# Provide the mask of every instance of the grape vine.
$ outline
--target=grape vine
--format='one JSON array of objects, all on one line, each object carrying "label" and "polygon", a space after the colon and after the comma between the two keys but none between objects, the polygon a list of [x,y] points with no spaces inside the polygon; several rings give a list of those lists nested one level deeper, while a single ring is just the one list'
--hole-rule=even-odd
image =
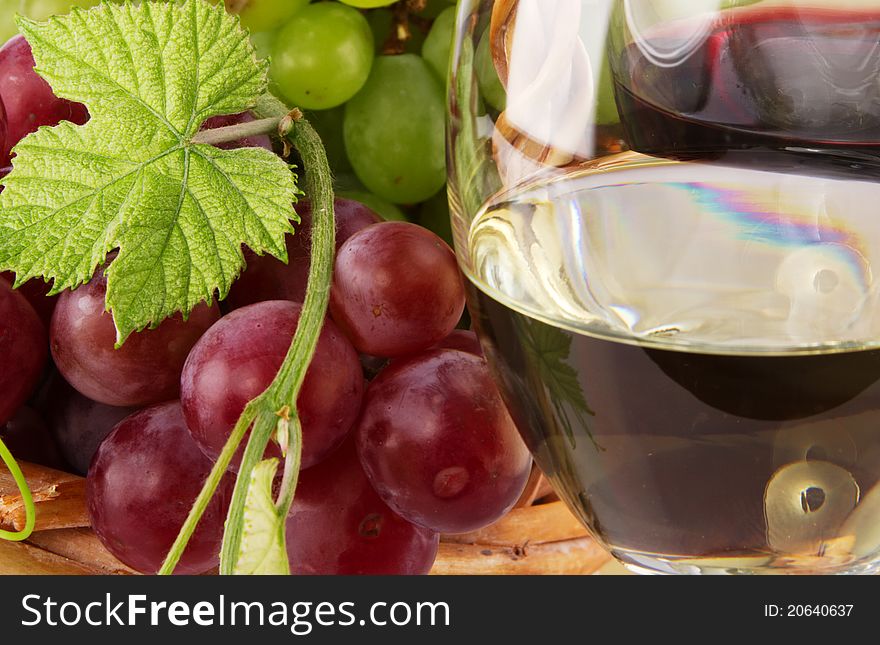
[{"label": "grape vine", "polygon": [[[248,484],[270,440],[280,434],[285,460],[284,476],[276,504],[278,516],[285,519],[292,503],[297,483],[302,449],[302,434],[295,403],[309,364],[314,353],[328,306],[335,240],[332,178],[325,151],[318,135],[299,110],[291,110],[272,95],[264,95],[253,110],[259,121],[247,125],[263,124],[263,132],[275,134],[298,150],[306,169],[306,191],[313,203],[312,253],[308,289],[297,331],[287,356],[275,380],[262,395],[248,404],[230,436],[159,574],[171,574],[247,431],[252,428],[230,507],[221,555],[221,574],[234,574],[239,559]],[[242,126],[232,126],[203,134],[204,137],[234,141],[242,138]]]},{"label": "grape vine", "polygon": [[32,495],[22,472],[19,466],[1,439],[0,442],[0,458],[9,470],[12,475],[21,495],[25,510],[26,518],[25,526],[21,531],[15,532],[0,530],[0,539],[11,541],[23,541],[29,538],[35,528],[36,512]]}]

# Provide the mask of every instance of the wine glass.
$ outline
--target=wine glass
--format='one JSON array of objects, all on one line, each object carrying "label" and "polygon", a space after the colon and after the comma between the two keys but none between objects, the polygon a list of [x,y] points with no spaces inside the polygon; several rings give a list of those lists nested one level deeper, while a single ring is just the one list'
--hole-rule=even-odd
[{"label": "wine glass", "polygon": [[629,569],[646,573],[872,573],[880,569],[880,215],[880,0],[460,0],[449,88],[449,184],[456,252],[467,276],[472,319],[510,411],[534,456],[564,500],[602,544]]}]

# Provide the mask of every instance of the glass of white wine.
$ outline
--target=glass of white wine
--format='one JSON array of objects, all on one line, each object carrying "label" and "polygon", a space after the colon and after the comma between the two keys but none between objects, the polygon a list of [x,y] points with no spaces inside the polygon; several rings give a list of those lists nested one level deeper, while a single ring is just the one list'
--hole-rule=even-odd
[{"label": "glass of white wine", "polygon": [[880,291],[877,284],[880,240],[880,0],[460,0],[449,90],[450,195],[456,250],[468,279],[473,320],[512,415],[537,460],[568,504],[601,543],[630,569],[647,573],[872,573],[880,569]]}]

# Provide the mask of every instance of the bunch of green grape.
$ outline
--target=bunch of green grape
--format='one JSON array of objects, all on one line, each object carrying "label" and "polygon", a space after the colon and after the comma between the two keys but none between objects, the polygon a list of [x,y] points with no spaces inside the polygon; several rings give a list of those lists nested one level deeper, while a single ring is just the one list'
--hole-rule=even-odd
[{"label": "bunch of green grape", "polygon": [[245,27],[249,28],[260,55],[271,58],[271,89],[289,104],[302,108],[322,136],[336,180],[338,194],[365,203],[387,219],[416,221],[450,239],[446,191],[445,134],[445,85],[455,17],[454,0],[424,0],[420,2],[385,0],[226,0],[227,9],[238,12]]},{"label": "bunch of green grape", "polygon": [[99,4],[101,0],[0,0],[0,46],[18,33],[15,21],[16,14],[37,20],[44,20],[53,15],[68,13],[72,7],[90,7]]}]

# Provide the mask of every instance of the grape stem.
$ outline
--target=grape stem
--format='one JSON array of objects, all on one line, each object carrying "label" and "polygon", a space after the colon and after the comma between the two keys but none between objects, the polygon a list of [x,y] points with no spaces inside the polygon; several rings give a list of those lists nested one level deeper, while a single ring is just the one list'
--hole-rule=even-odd
[{"label": "grape stem", "polygon": [[392,29],[382,48],[382,53],[386,55],[399,55],[404,53],[406,44],[413,36],[411,22],[415,24],[426,33],[429,29],[432,22],[414,14],[424,11],[427,5],[427,0],[400,0],[392,6]]},{"label": "grape stem", "polygon": [[[296,449],[291,453],[289,449],[285,449],[285,464],[280,491],[276,505],[276,509],[285,516],[289,511],[294,497],[300,471],[302,451]],[[297,413],[291,418],[286,420],[293,430],[293,447],[301,446],[302,433],[300,420]]]},{"label": "grape stem", "polygon": [[218,128],[202,130],[194,135],[191,140],[191,144],[198,144],[217,145],[236,141],[250,137],[278,133],[280,118],[267,118]]},{"label": "grape stem", "polygon": [[298,150],[306,169],[305,187],[312,203],[312,246],[308,288],[294,339],[276,378],[265,392],[248,404],[223,449],[159,573],[166,576],[172,573],[249,428],[251,433],[242,461],[229,509],[221,552],[221,574],[234,574],[240,550],[246,495],[252,471],[262,458],[266,447],[277,431],[279,419],[290,413],[290,436],[281,488],[276,504],[279,517],[286,517],[294,498],[301,463],[302,435],[300,422],[296,411],[296,400],[315,352],[328,308],[332,270],[335,253],[335,225],[332,178],[325,150],[318,135],[299,110],[291,110],[271,94],[265,94],[253,110],[259,120],[246,125],[273,122],[275,133]]},{"label": "grape stem", "polygon": [[26,519],[24,529],[18,532],[11,532],[0,529],[0,539],[17,542],[27,540],[32,533],[35,527],[36,513],[32,495],[25,478],[19,466],[1,439],[0,441],[0,459],[5,463],[18,487],[25,509]]}]

